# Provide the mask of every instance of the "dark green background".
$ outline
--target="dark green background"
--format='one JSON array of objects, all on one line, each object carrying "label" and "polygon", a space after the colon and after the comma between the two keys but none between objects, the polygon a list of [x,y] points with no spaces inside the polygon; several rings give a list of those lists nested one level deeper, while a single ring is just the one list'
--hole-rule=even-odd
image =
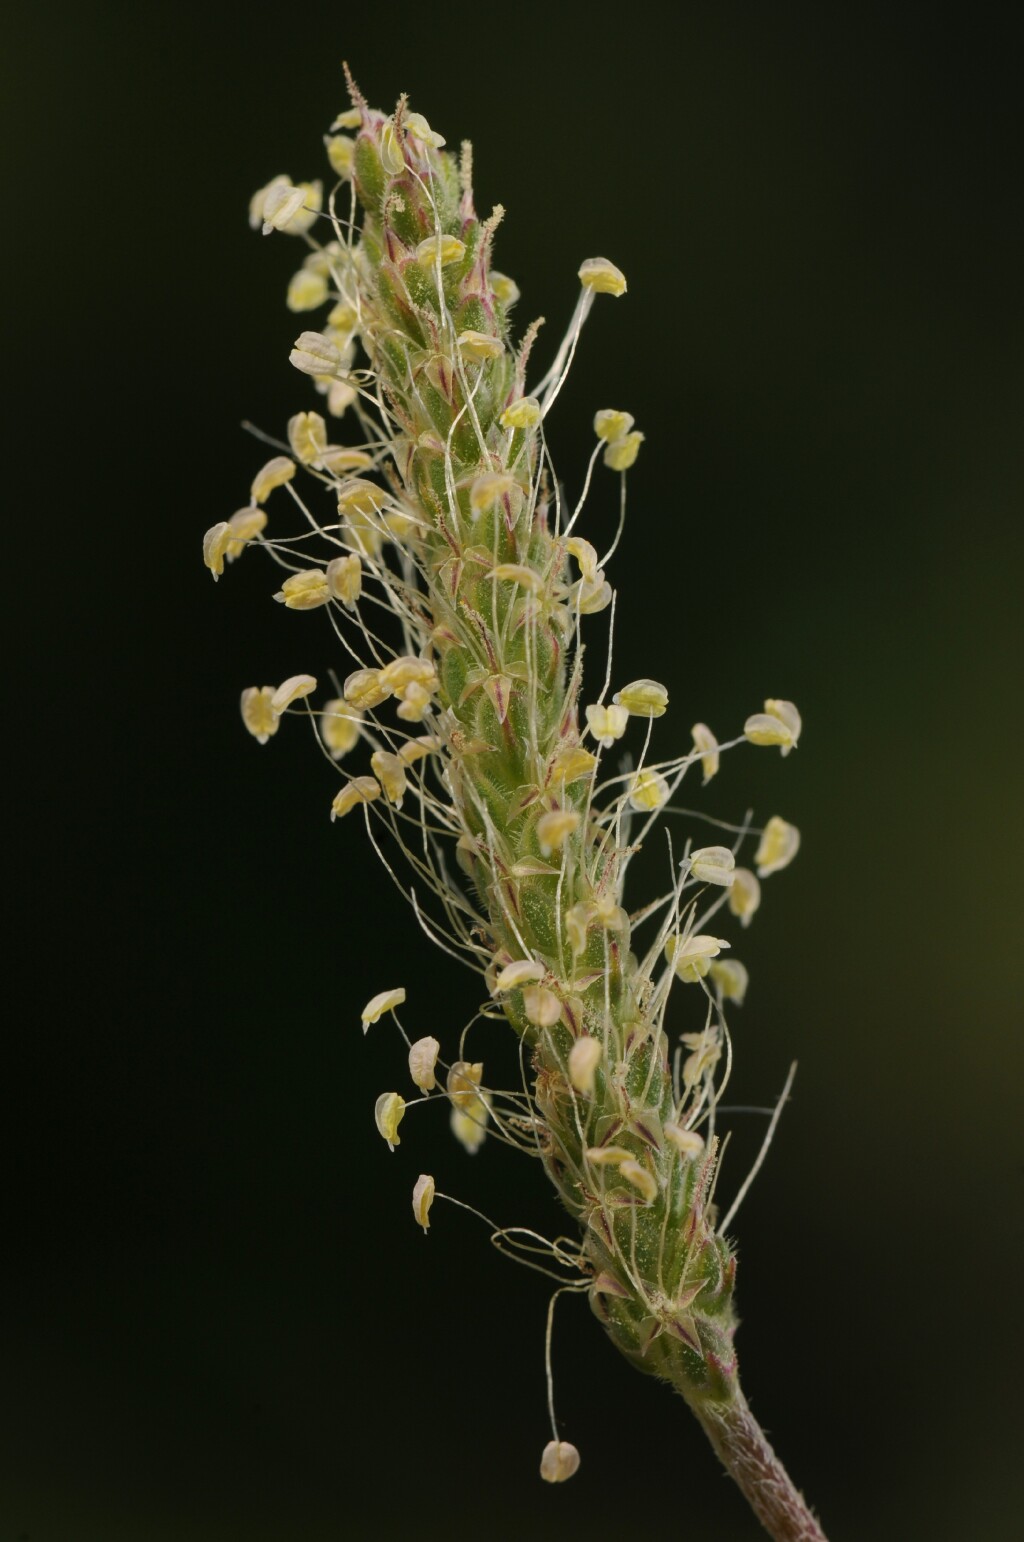
[{"label": "dark green background", "polygon": [[[372,1130],[373,1098],[404,1078],[402,1048],[384,1025],[363,1041],[357,1009],[382,984],[407,982],[407,1023],[450,1043],[476,998],[472,980],[430,953],[380,875],[356,823],[329,825],[330,773],[297,729],[258,750],[236,718],[239,688],[338,663],[327,625],[270,604],[271,571],[248,559],[215,589],[200,564],[201,532],[242,504],[261,451],[238,430],[244,416],[277,433],[309,395],[286,361],[298,323],[282,305],[298,246],[247,230],[247,197],[273,174],[321,175],[320,135],[344,103],[340,58],[383,106],[402,88],[449,139],[474,138],[479,205],[506,204],[497,263],[521,283],[520,321],[546,314],[545,360],[574,302],[578,261],[605,252],[629,275],[629,297],[597,304],[549,430],[561,476],[577,489],[596,407],[626,406],[646,433],[620,558],[617,679],[650,673],[672,692],[658,744],[682,748],[697,717],[725,733],[770,694],[794,698],[807,726],[797,755],[737,751],[705,800],[716,815],[780,812],[801,825],[805,846],[742,941],[754,983],[738,1024],[737,1101],[772,1101],[794,1056],[799,1078],[771,1157],[739,1217],[741,1358],[748,1395],[835,1539],[1010,1539],[1020,1526],[1021,1006],[1021,35],[995,7],[626,6],[423,5],[52,6],[8,22],[2,69],[6,371],[18,421],[6,454],[9,750],[26,777],[7,807],[13,871],[7,910],[19,1007],[6,1037],[0,1542],[326,1542],[335,1538],[756,1536],[682,1404],[619,1362],[581,1303],[560,1307],[555,1346],[559,1415],[584,1464],[565,1490],[542,1486],[544,1282],[493,1256],[481,1226],[440,1206],[428,1240],[413,1227],[407,1196],[421,1169],[506,1223],[559,1224],[540,1174],[489,1143],[471,1162],[436,1120],[409,1117],[394,1157]],[[721,1184],[734,1189],[762,1126],[740,1118]],[[584,528],[600,546],[614,528],[614,487],[600,480]]]}]

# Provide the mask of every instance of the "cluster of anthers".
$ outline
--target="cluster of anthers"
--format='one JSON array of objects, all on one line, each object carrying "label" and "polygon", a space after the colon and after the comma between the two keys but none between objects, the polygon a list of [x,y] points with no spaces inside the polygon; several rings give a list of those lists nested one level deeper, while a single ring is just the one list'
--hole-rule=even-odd
[{"label": "cluster of anthers", "polygon": [[[392,1150],[412,1106],[446,1100],[456,1141],[476,1153],[488,1133],[542,1160],[583,1237],[549,1241],[525,1229],[491,1227],[494,1241],[558,1280],[556,1292],[583,1289],[622,1351],[675,1383],[689,1400],[730,1396],[733,1256],[724,1235],[747,1185],[721,1220],[713,1203],[717,1112],[732,1062],[727,1010],[743,1002],[749,975],[719,931],[724,914],[747,928],[761,902],[761,881],[793,860],[800,835],[785,819],[730,827],[731,844],[692,845],[672,856],[667,892],[632,912],[623,903],[627,866],[662,815],[686,813],[673,802],[688,771],[717,775],[721,753],[743,742],[791,751],[801,734],[794,704],[770,698],[727,743],[698,721],[687,752],[661,761],[650,756],[653,725],[667,710],[666,688],[645,678],[611,691],[614,594],[606,573],[624,524],[626,477],[643,441],[628,412],[602,409],[580,498],[568,505],[551,469],[544,429],[596,294],[623,295],[625,277],[603,257],[582,263],[576,312],[548,370],[530,390],[525,379],[539,321],[512,347],[508,317],[519,291],[489,264],[500,208],[481,222],[472,207],[470,150],[443,154],[444,139],[402,101],[392,116],[372,111],[353,87],[353,103],[325,137],[334,190],[278,176],[252,198],[251,224],[296,238],[306,253],[286,292],[293,313],[325,312],[317,330],[302,330],[289,359],[321,396],[323,411],[301,409],[252,482],[249,504],[206,532],[203,557],[214,578],[252,546],[263,550],[284,574],[273,599],[292,611],[322,610],[349,665],[320,704],[313,674],[242,691],[241,719],[260,744],[269,742],[285,717],[305,717],[339,780],[330,818],[360,809],[372,842],[430,938],[483,975],[485,1001],[446,1061],[438,1037],[404,1035],[414,1098],[389,1090],[376,1099],[375,1125]],[[508,1091],[489,1086],[466,1044],[471,1027],[498,1015],[518,1031],[523,1084]],[[604,556],[576,531],[598,457],[619,478],[620,526]],[[581,626],[609,611],[606,679],[594,699],[583,705]],[[540,1465],[543,1478],[560,1482],[577,1469],[578,1451],[560,1438],[550,1398],[550,1311],[547,1354],[552,1435]],[[695,987],[691,1020],[669,1056],[665,1014],[674,985]],[[386,988],[366,1004],[363,1030],[406,1003],[405,988]],[[426,1232],[437,1189],[425,1173],[413,1187],[413,1215]],[[293,514],[293,529],[276,533],[265,507],[272,496]],[[381,847],[382,834],[397,843],[413,876],[409,884]],[[635,723],[642,728],[630,760],[608,760]],[[736,865],[747,838],[758,839],[751,866]]]}]

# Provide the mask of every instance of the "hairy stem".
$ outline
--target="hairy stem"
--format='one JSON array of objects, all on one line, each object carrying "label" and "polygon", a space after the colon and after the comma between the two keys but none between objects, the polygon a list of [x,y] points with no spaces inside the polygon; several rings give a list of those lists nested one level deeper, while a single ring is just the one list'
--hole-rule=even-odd
[{"label": "hairy stem", "polygon": [[775,1453],[741,1392],[737,1390],[736,1395],[726,1403],[693,1401],[691,1406],[724,1466],[738,1485],[758,1519],[775,1542],[825,1542],[825,1534]]}]

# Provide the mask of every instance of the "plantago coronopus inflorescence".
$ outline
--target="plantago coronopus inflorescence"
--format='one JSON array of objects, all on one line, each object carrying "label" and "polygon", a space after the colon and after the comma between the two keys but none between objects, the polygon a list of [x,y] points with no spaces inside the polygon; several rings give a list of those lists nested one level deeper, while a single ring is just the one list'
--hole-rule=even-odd
[{"label": "plantago coronopus inflorescence", "polygon": [[[242,692],[242,721],[261,745],[277,734],[282,716],[312,716],[339,783],[325,816],[361,815],[375,843],[390,837],[411,864],[424,929],[480,972],[489,1016],[503,1015],[520,1039],[530,1073],[523,1088],[493,1088],[462,1038],[408,1037],[398,1017],[407,989],[387,980],[361,1014],[364,1032],[387,1017],[407,1040],[411,1098],[389,1089],[373,1105],[378,1132],[392,1149],[415,1140],[417,1104],[447,1099],[454,1138],[475,1152],[490,1135],[540,1159],[578,1229],[578,1243],[550,1242],[547,1267],[562,1291],[584,1292],[615,1345],[639,1368],[671,1381],[695,1411],[767,1529],[778,1538],[823,1535],[751,1417],[739,1386],[733,1340],[735,1257],[726,1233],[746,1184],[723,1220],[713,1199],[720,1142],[716,1114],[732,1061],[730,1015],[747,990],[747,971],[729,950],[760,904],[762,882],[794,857],[800,836],[784,819],[737,827],[730,847],[686,840],[665,893],[632,910],[624,898],[629,860],[669,812],[684,779],[717,775],[721,755],[743,743],[794,750],[802,727],[794,704],[771,698],[725,741],[700,721],[682,753],[656,759],[652,750],[671,705],[665,685],[650,679],[583,687],[582,636],[615,616],[608,562],[579,528],[592,474],[617,478],[621,503],[645,436],[620,407],[597,410],[593,450],[580,502],[569,507],[552,472],[545,426],[591,309],[626,295],[626,277],[608,258],[584,258],[576,309],[548,370],[532,370],[537,322],[515,337],[509,313],[520,291],[491,265],[501,207],[482,220],[474,209],[469,145],[456,154],[403,96],[391,115],[371,109],[350,80],[352,106],[333,123],[325,143],[334,184],[274,178],[251,201],[253,227],[294,238],[304,252],[286,301],[305,321],[291,353],[299,407],[276,454],[254,475],[250,505],[206,533],[203,556],[213,575],[257,546],[284,571],[273,597],[289,610],[326,612],[343,666],[330,692],[308,674]],[[551,1436],[539,1464],[547,1482],[567,1481],[581,1463],[577,1448],[560,1438],[550,1394]],[[446,1197],[421,1173],[413,1191],[413,1216],[426,1232],[431,1204]],[[516,1227],[493,1232],[513,1252],[524,1240]],[[757,842],[752,870],[736,864],[745,842]],[[319,657],[332,639],[322,628],[308,646]],[[620,739],[634,757],[623,770]]]}]

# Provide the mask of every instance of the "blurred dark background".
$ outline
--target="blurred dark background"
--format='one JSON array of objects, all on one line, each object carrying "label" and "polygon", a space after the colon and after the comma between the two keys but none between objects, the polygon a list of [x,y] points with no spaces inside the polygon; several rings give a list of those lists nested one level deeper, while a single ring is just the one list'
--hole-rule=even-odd
[{"label": "blurred dark background", "polygon": [[[1022,202],[1019,18],[992,6],[920,7],[406,5],[52,5],[8,20],[2,72],[6,372],[17,421],[6,451],[11,764],[24,778],[8,805],[11,1014],[6,1042],[0,1542],[324,1542],[338,1538],[758,1535],[680,1401],[620,1363],[581,1302],[560,1305],[554,1339],[558,1414],[584,1465],[564,1490],[543,1486],[545,1282],[496,1257],[479,1222],[439,1204],[428,1240],[413,1226],[408,1194],[419,1171],[508,1224],[560,1225],[541,1174],[490,1143],[472,1160],[449,1140],[443,1117],[407,1118],[395,1156],[372,1129],[374,1096],[405,1079],[402,1045],[384,1023],[363,1041],[357,1012],[382,984],[408,984],[407,1025],[450,1043],[477,999],[473,979],[431,952],[383,878],[356,823],[328,824],[331,773],[296,726],[260,750],[237,720],[240,688],[338,664],[327,624],[271,605],[271,570],[250,558],[215,588],[199,560],[202,531],[243,504],[262,449],[239,430],[244,417],[275,433],[312,397],[286,361],[299,319],[282,302],[300,247],[248,231],[247,198],[273,175],[322,176],[321,135],[345,102],[340,60],[382,107],[403,89],[451,143],[474,138],[478,205],[506,204],[496,261],[521,284],[520,323],[544,313],[543,363],[574,305],[578,261],[605,253],[628,273],[629,296],[597,304],[549,429],[560,475],[578,489],[596,407],[628,407],[645,433],[620,557],[616,678],[653,674],[672,692],[659,744],[682,747],[697,717],[725,734],[769,694],[795,699],[806,721],[798,754],[733,754],[703,805],[722,817],[779,812],[801,826],[805,844],[741,943],[754,982],[738,1023],[737,1102],[773,1102],[793,1057],[800,1073],[768,1163],[738,1216],[740,1351],[747,1394],[835,1539],[1007,1539],[1020,1535],[1021,997]],[[764,1125],[739,1116],[721,1191],[735,1190]],[[584,527],[599,546],[615,528],[615,487],[599,479]]]}]

